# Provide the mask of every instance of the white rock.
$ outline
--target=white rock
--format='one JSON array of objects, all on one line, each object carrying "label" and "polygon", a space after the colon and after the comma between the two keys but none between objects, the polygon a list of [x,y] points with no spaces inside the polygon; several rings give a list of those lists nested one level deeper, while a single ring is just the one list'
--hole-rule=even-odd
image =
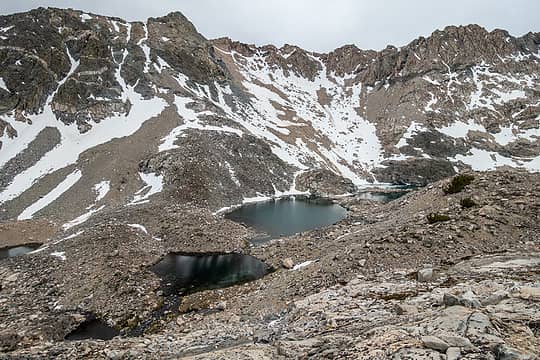
[{"label": "white rock", "polygon": [[461,352],[460,348],[456,347],[451,347],[447,349],[446,354],[447,360],[458,360],[461,356]]},{"label": "white rock", "polygon": [[518,292],[518,297],[519,297],[526,300],[540,301],[540,287],[521,287],[519,294]]},{"label": "white rock", "polygon": [[449,344],[443,340],[437,337],[433,336],[422,336],[422,341],[425,347],[435,350],[440,351],[445,351],[449,348]]},{"label": "white rock", "polygon": [[287,269],[292,269],[294,267],[294,263],[292,259],[293,258],[287,258],[282,260],[282,266]]},{"label": "white rock", "polygon": [[18,276],[18,275],[19,274],[15,273],[11,275],[6,278],[5,281],[9,283],[14,282],[17,280]]},{"label": "white rock", "polygon": [[417,280],[420,282],[428,282],[434,279],[434,274],[433,269],[429,268],[427,268],[425,269],[419,270],[417,276]]}]

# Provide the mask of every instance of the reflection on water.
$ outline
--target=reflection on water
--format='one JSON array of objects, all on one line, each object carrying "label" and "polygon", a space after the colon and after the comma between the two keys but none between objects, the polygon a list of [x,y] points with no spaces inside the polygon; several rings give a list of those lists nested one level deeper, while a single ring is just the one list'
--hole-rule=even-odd
[{"label": "reflection on water", "polygon": [[31,244],[29,245],[19,246],[7,248],[4,248],[0,249],[0,259],[10,258],[13,257],[20,256],[35,250],[36,249],[41,245],[39,244]]},{"label": "reflection on water", "polygon": [[321,199],[302,199],[286,198],[264,202],[245,205],[238,209],[226,215],[228,219],[251,226],[268,235],[257,238],[254,242],[261,242],[276,238],[293,234],[334,224],[346,216],[346,210],[342,207],[329,201]]},{"label": "reflection on water", "polygon": [[166,295],[198,291],[203,290],[221,288],[261,278],[269,272],[269,267],[261,261],[251,256],[238,254],[207,255],[203,256],[192,256],[173,254],[168,254],[158,263],[152,267],[152,271],[162,278],[163,287]]}]

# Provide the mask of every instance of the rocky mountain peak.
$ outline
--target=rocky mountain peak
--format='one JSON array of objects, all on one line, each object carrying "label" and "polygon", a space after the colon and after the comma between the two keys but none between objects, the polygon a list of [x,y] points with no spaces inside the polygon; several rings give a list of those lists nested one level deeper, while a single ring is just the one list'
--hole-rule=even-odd
[{"label": "rocky mountain peak", "polygon": [[[153,29],[155,34],[170,40],[164,40],[164,42],[175,41],[181,41],[202,44],[207,40],[200,34],[192,23],[180,12],[172,12],[167,15],[162,17],[148,19],[148,23]],[[170,38],[166,35],[172,36]]]},{"label": "rocky mountain peak", "polygon": [[197,31],[195,27],[184,15],[179,12],[173,12],[163,17],[157,18],[150,18],[148,21],[149,45],[151,49],[151,56],[162,58],[168,64],[174,68],[178,69],[192,80],[201,83],[209,83],[216,80],[223,81],[225,76],[220,66],[215,62],[212,45]]},{"label": "rocky mountain peak", "polygon": [[329,70],[340,76],[344,76],[348,74],[354,74],[359,73],[366,69],[376,56],[377,52],[370,50],[362,50],[353,44],[349,44],[341,47],[333,51],[323,55],[322,57]]},{"label": "rocky mountain peak", "polygon": [[[308,51],[292,44],[257,46],[223,38],[207,41],[187,18],[178,12],[136,23],[74,10],[44,8],[0,18],[0,141],[11,149],[5,156],[5,176],[0,176],[0,190],[24,170],[31,171],[33,164],[40,163],[48,171],[78,164],[77,157],[94,146],[107,144],[113,138],[130,137],[147,123],[156,125],[148,134],[135,163],[157,165],[130,168],[130,172],[162,176],[164,187],[188,188],[187,179],[176,172],[194,167],[175,151],[199,157],[202,142],[210,150],[213,142],[227,142],[218,134],[228,133],[227,144],[215,145],[215,149],[225,149],[232,144],[247,150],[251,145],[236,138],[251,136],[259,140],[262,154],[273,153],[272,168],[284,176],[268,175],[262,192],[285,191],[302,170],[324,171],[326,184],[330,173],[359,185],[375,181],[423,185],[465,169],[490,169],[504,164],[536,170],[540,147],[538,143],[538,34],[531,33],[516,39],[500,29],[490,32],[476,25],[446,27],[400,48],[389,46],[380,51],[363,50],[350,43],[326,54]],[[218,207],[240,199],[236,184],[254,197],[254,183],[237,177],[250,172],[234,158],[215,153],[219,167],[207,161],[206,171],[188,181],[209,189],[205,203]],[[74,139],[75,157],[51,167],[43,155],[66,139]],[[31,182],[22,187],[11,186],[7,198],[28,190]],[[24,205],[20,201],[4,215],[18,216]],[[23,151],[32,140],[40,145],[34,153]],[[118,196],[125,200],[138,185],[131,184],[132,188]],[[95,140],[77,144],[77,136]],[[31,191],[42,197],[47,187]],[[217,181],[221,176],[230,176],[232,181]],[[35,172],[28,179],[38,179],[41,173]],[[124,173],[123,179],[134,178]]]}]

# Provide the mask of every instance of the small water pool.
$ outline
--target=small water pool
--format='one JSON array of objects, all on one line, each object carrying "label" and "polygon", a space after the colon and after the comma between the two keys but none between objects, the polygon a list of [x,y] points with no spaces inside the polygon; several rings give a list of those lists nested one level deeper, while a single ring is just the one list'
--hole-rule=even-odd
[{"label": "small water pool", "polygon": [[0,250],[0,259],[10,258],[13,257],[20,256],[35,250],[40,247],[41,244],[25,244],[27,245],[2,248]]},{"label": "small water pool", "polygon": [[270,272],[269,266],[252,256],[239,254],[197,255],[191,256],[172,253],[167,255],[159,262],[151,268],[162,280],[164,295],[180,294],[184,294],[197,291],[221,288],[237,284],[255,280],[261,278]]},{"label": "small water pool", "polygon": [[91,339],[102,340],[110,340],[115,337],[119,335],[119,331],[102,321],[92,316],[84,322],[72,332],[65,337],[65,339],[71,341]]},{"label": "small water pool", "polygon": [[308,230],[319,228],[334,224],[345,217],[347,212],[344,208],[328,200],[322,199],[296,198],[283,198],[264,202],[244,205],[240,208],[226,215],[226,218],[252,227],[265,235],[258,236],[251,241],[258,243],[285,236],[291,235]]}]

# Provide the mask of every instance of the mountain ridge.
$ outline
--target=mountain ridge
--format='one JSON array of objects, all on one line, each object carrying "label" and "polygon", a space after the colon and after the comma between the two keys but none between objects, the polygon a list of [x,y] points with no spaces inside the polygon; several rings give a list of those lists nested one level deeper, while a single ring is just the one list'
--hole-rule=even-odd
[{"label": "mountain ridge", "polygon": [[490,31],[486,28],[476,23],[468,23],[470,24],[456,25],[448,25],[442,28],[433,30],[431,34],[426,36],[419,36],[411,40],[406,44],[401,46],[397,46],[390,44],[379,50],[371,49],[365,49],[360,47],[354,43],[350,43],[344,44],[326,52],[322,52],[314,50],[303,49],[300,45],[285,43],[281,46],[269,43],[258,45],[254,43],[248,43],[233,39],[227,36],[223,36],[207,39],[211,42],[229,41],[253,48],[274,48],[280,50],[288,48],[297,48],[316,55],[327,55],[336,52],[345,48],[354,48],[360,51],[365,52],[379,53],[387,49],[402,49],[411,46],[413,43],[423,41],[441,33],[447,33],[459,29],[475,29],[483,31],[491,35],[500,34],[506,38],[512,38],[518,40],[524,40],[532,38],[537,38],[540,36],[540,32],[530,31],[519,36],[515,36],[509,33],[509,31],[502,28],[496,28]]},{"label": "mountain ridge", "polygon": [[[215,210],[260,195],[269,196],[293,190],[294,179],[302,171],[327,171],[361,186],[376,182],[424,185],[466,169],[491,169],[503,165],[540,169],[539,121],[539,33],[529,33],[517,39],[500,30],[488,31],[476,25],[446,27],[426,38],[421,37],[398,49],[390,46],[379,52],[346,45],[326,54],[306,51],[294,45],[257,47],[226,39],[206,40],[179,11],[138,23],[71,10],[44,8],[0,18],[1,77],[6,89],[0,89],[0,164],[6,172],[1,176],[0,201],[5,219],[16,216],[54,188],[71,168],[80,169],[92,163],[92,170],[82,171],[82,179],[55,202],[81,186],[80,192],[92,199],[92,187],[101,181],[116,182],[116,205],[131,202],[149,171],[162,181],[163,193],[175,193],[175,188],[196,183],[204,185],[200,197],[191,199]],[[192,152],[202,165],[206,160],[197,147],[220,139],[207,133],[232,134],[240,153],[249,152],[249,144],[239,140],[245,134],[252,136],[258,154],[268,154],[266,147],[278,158],[267,161],[277,168],[267,168],[262,160],[247,167],[234,155],[215,154],[221,161],[220,170],[208,168],[201,178],[181,180],[176,172],[189,165],[177,152]],[[141,153],[114,170],[82,155],[96,153],[98,147],[121,153],[125,151],[117,139],[130,143],[130,137],[147,128],[153,128],[139,141]],[[235,182],[235,174],[251,171],[263,173],[258,186],[247,179]],[[193,139],[185,138],[180,146],[174,143],[187,134],[194,134]]]}]

